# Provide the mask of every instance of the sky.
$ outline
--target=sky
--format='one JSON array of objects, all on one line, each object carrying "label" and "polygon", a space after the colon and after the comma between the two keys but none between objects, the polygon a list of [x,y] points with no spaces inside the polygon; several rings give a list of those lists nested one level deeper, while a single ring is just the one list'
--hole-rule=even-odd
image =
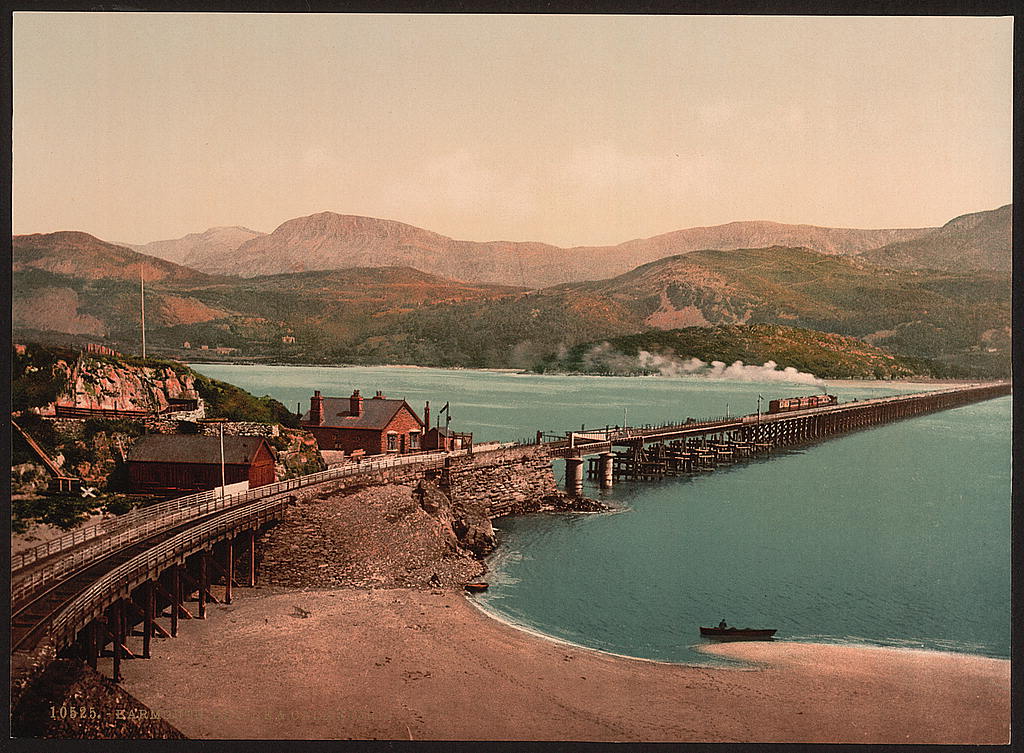
[{"label": "sky", "polygon": [[325,211],[394,219],[463,240],[541,241],[563,246],[612,244],[684,228],[750,220],[865,228],[937,226],[961,214],[995,208],[1011,201],[1012,18],[388,15],[93,13],[15,13],[13,31],[13,233],[82,230],[111,242],[143,243],[232,224],[268,233],[288,219]]}]

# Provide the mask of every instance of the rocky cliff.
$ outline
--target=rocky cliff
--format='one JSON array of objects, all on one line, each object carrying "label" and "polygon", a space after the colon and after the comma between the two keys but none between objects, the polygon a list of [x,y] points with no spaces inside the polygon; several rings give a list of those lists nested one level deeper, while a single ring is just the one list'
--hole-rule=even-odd
[{"label": "rocky cliff", "polygon": [[167,410],[175,400],[195,400],[201,410],[203,404],[196,388],[194,376],[186,371],[179,371],[170,366],[134,366],[109,362],[83,354],[75,363],[59,360],[52,368],[61,375],[66,386],[50,409],[61,407],[92,410],[137,411],[161,413]]}]

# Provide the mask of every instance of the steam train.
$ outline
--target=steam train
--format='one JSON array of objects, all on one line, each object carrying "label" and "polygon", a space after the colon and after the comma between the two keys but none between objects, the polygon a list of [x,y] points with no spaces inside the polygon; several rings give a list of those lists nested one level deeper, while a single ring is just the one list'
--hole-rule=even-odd
[{"label": "steam train", "polygon": [[769,414],[835,405],[838,401],[835,395],[826,394],[801,397],[777,399],[769,401]]}]

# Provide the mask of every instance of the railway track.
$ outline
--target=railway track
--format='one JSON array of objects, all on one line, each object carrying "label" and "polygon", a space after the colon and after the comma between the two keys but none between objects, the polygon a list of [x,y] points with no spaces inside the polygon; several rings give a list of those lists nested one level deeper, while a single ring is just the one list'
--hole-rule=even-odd
[{"label": "railway track", "polygon": [[[65,609],[94,583],[110,572],[156,546],[190,529],[220,518],[226,514],[224,510],[218,510],[198,518],[194,518],[173,527],[163,529],[145,538],[137,540],[86,565],[43,591],[34,593],[12,605],[11,630],[11,651],[31,651],[43,636],[44,629]],[[235,507],[229,512],[236,513],[245,507]]]}]

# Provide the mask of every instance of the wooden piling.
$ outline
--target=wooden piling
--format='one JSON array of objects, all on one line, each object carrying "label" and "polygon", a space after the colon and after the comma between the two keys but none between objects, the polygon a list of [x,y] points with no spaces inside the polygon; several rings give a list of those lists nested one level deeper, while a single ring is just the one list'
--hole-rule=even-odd
[{"label": "wooden piling", "polygon": [[145,602],[144,607],[143,632],[143,658],[147,659],[151,658],[151,640],[153,629],[153,623],[155,599],[155,592],[153,581],[149,579],[144,586],[143,597]]},{"label": "wooden piling", "polygon": [[170,591],[171,599],[171,637],[177,637],[178,624],[181,595],[181,590],[179,566],[176,564],[171,567],[171,579],[172,583]]},{"label": "wooden piling", "polygon": [[121,671],[122,647],[124,640],[124,633],[123,606],[120,600],[111,605],[111,616],[114,628],[113,637],[113,663],[112,678],[114,682],[120,682],[122,678]]},{"label": "wooden piling", "polygon": [[256,548],[255,543],[256,537],[256,533],[255,529],[251,529],[248,533],[248,558],[249,562],[248,583],[249,587],[256,587]]},{"label": "wooden piling", "polygon": [[206,596],[208,576],[207,567],[207,557],[206,550],[202,549],[199,554],[198,603],[198,615],[199,619],[205,619],[206,615]]},{"label": "wooden piling", "polygon": [[233,545],[233,539],[229,537],[226,541],[226,555],[225,578],[225,592],[224,603],[231,604],[233,573],[234,566]]},{"label": "wooden piling", "polygon": [[98,643],[99,637],[99,628],[97,619],[91,620],[86,629],[87,645],[87,661],[89,665],[93,670],[97,670],[99,649]]}]

